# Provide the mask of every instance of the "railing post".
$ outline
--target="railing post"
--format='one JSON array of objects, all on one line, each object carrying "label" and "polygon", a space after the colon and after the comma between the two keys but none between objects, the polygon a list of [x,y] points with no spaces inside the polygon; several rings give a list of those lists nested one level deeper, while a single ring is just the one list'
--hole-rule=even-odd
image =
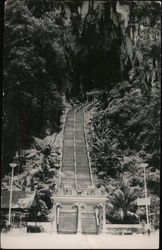
[{"label": "railing post", "polygon": [[77,234],[79,234],[80,235],[82,231],[81,215],[81,211],[82,207],[86,206],[82,203],[78,203],[74,205],[77,207],[78,219]]},{"label": "railing post", "polygon": [[87,155],[88,159],[89,167],[90,175],[91,183],[92,187],[94,185],[92,173],[91,165],[91,161],[89,153],[89,147],[87,138],[87,134],[85,122],[85,109],[83,112],[84,126],[84,132],[86,144]]},{"label": "railing post", "polygon": [[65,117],[64,119],[66,120],[64,121],[62,131],[63,131],[62,134],[62,141],[61,150],[61,154],[60,169],[59,184],[58,186],[60,187],[61,183],[61,174],[63,162],[63,152],[64,138],[65,126],[67,117],[67,113],[68,113],[70,109],[68,110],[66,110]]},{"label": "railing post", "polygon": [[[103,204],[98,204],[96,207],[100,209],[102,208],[102,232],[103,234],[106,233],[106,214],[105,203],[101,203]],[[100,220],[101,218],[101,209],[100,211]]]},{"label": "railing post", "polygon": [[56,202],[53,206],[53,220],[51,226],[51,234],[52,232],[57,233],[57,209]]},{"label": "railing post", "polygon": [[73,137],[74,151],[74,159],[75,173],[75,180],[76,190],[77,188],[77,176],[76,167],[77,169],[76,162],[76,138],[75,134],[76,120],[76,110],[74,110],[74,118],[73,133]]},{"label": "railing post", "polygon": [[82,206],[78,205],[78,223],[77,234],[81,234],[81,207]]}]

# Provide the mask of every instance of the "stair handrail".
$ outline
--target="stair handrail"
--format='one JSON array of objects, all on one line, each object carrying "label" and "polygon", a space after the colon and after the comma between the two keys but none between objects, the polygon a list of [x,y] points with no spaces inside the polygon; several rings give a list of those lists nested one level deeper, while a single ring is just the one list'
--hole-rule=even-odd
[{"label": "stair handrail", "polygon": [[57,209],[57,217],[56,215],[57,220],[56,221],[57,225],[59,225],[59,217],[60,215],[59,210],[59,206]]},{"label": "stair handrail", "polygon": [[96,222],[97,226],[99,226],[99,219],[98,214],[99,216],[98,212],[99,212],[96,208],[95,210]]},{"label": "stair handrail", "polygon": [[59,186],[58,184],[59,188],[61,184],[61,174],[63,163],[63,153],[64,139],[65,128],[67,117],[67,115],[69,112],[70,111],[74,108],[72,107],[73,108],[69,107],[71,108],[66,109],[65,114],[64,121],[62,129],[63,133],[62,131],[62,135],[61,150],[61,156],[60,165],[60,169],[59,173],[60,171],[59,180]]},{"label": "stair handrail", "polygon": [[98,101],[99,100],[95,100],[93,101],[88,105],[87,106],[85,110],[86,113],[90,108],[91,110],[91,106],[95,106],[93,105],[96,104]]},{"label": "stair handrail", "polygon": [[56,224],[59,225],[59,220],[60,218],[59,219],[60,215],[60,208],[62,208],[62,205],[60,203],[56,203]]},{"label": "stair handrail", "polygon": [[73,140],[74,154],[74,164],[75,170],[74,168],[75,174],[74,173],[75,180],[75,184],[77,189],[77,178],[76,174],[77,176],[76,169],[76,141],[75,143],[76,138],[74,137],[76,137],[75,132],[76,118],[76,108],[74,111],[74,118],[73,133]]},{"label": "stair handrail", "polygon": [[74,140],[73,138],[74,150],[74,159],[75,173],[75,181],[76,189],[78,189],[77,176],[77,171],[76,156],[76,135],[75,131],[76,127],[76,113],[82,108],[83,104],[80,104],[79,107],[77,107],[74,111],[74,121],[73,132],[73,136]]}]

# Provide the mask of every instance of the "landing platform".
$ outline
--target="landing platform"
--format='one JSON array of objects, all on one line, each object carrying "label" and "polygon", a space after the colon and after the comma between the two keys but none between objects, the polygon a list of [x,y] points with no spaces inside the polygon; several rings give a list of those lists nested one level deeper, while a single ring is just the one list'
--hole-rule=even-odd
[{"label": "landing platform", "polygon": [[104,195],[103,197],[99,196],[58,196],[56,195],[51,198],[55,201],[53,202],[58,202],[64,204],[69,203],[67,204],[79,203],[77,202],[82,202],[86,204],[98,204],[102,203],[100,204],[105,204],[107,200],[107,199]]},{"label": "landing platform", "polygon": [[39,233],[20,235],[4,234],[3,232],[1,235],[1,243],[2,249],[60,249],[159,249],[159,231],[155,231],[150,236],[146,235],[110,235],[106,234],[102,235],[78,235],[56,234]]}]

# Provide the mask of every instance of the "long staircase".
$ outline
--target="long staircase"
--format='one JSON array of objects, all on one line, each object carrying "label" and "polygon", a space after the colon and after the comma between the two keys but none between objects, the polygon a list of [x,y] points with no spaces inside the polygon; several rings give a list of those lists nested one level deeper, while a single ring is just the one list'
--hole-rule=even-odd
[{"label": "long staircase", "polygon": [[68,185],[72,186],[72,188],[76,188],[75,179],[75,169],[74,150],[74,110],[70,110],[67,115],[66,120],[64,133],[63,144],[63,153],[62,151],[63,156],[62,169],[63,176],[61,179],[61,187]]},{"label": "long staircase", "polygon": [[86,189],[89,185],[93,184],[91,182],[90,174],[89,163],[87,155],[87,149],[85,137],[84,126],[84,111],[85,107],[78,107],[80,108],[70,110],[67,114],[64,132],[63,144],[62,155],[63,153],[62,167],[61,171],[62,171],[61,183],[61,187],[70,186],[74,189],[81,188]]},{"label": "long staircase", "polygon": [[[72,109],[67,112],[65,124],[64,129],[63,140],[62,155],[61,178],[59,189],[60,189],[64,192],[68,186],[71,190],[76,193],[75,198],[71,192],[70,197],[61,197],[62,200],[61,207],[59,207],[59,211],[57,220],[59,221],[57,227],[57,233],[76,233],[79,226],[82,234],[98,234],[95,208],[96,206],[95,200],[92,202],[87,203],[87,198],[79,195],[77,190],[86,190],[88,187],[93,185],[92,175],[88,155],[87,142],[86,144],[84,121],[84,111],[87,107],[83,105],[82,106]],[[79,199],[83,197],[86,204],[85,206],[78,208],[78,205],[75,199]]]}]

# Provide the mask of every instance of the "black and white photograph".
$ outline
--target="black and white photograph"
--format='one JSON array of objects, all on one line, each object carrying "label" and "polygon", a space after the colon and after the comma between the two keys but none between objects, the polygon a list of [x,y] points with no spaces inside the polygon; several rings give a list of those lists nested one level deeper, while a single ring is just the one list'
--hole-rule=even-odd
[{"label": "black and white photograph", "polygon": [[2,249],[159,249],[160,245],[159,235],[160,225],[160,128],[161,92],[161,1],[108,0],[3,0],[4,17],[3,32],[3,59],[2,124],[1,191],[1,241],[0,245]]}]

